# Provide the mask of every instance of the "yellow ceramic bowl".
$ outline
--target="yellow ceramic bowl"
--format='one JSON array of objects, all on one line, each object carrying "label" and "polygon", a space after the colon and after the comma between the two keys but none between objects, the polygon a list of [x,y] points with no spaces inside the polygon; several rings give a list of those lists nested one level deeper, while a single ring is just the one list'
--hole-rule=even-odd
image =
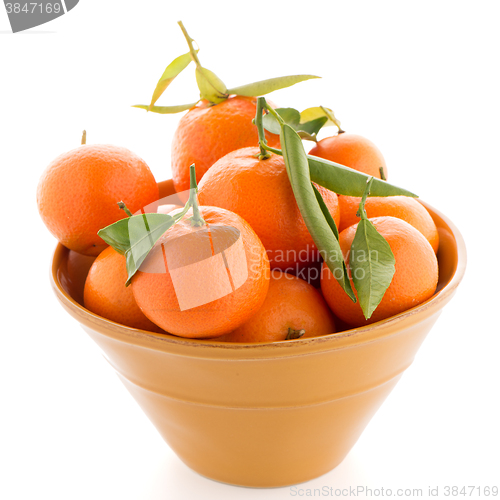
[{"label": "yellow ceramic bowl", "polygon": [[[276,487],[306,481],[326,473],[341,463],[379,407],[412,361],[419,347],[463,277],[466,261],[465,245],[459,232],[449,220],[430,207],[426,206],[438,226],[441,240],[439,252],[440,278],[437,291],[433,297],[419,306],[386,320],[367,326],[321,337],[266,344],[234,344],[186,339],[128,328],[93,314],[80,305],[85,276],[91,261],[58,245],[53,258],[52,285],[60,302],[100,347],[124,384],[156,427],[167,443],[187,465],[204,476],[227,483],[256,487]],[[173,193],[172,181],[160,183],[162,197]]]}]

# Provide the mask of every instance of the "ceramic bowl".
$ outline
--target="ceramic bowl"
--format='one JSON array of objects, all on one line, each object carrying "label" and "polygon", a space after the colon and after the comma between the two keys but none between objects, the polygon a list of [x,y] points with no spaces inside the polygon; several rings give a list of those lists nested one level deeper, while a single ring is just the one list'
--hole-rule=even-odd
[{"label": "ceramic bowl", "polygon": [[[388,319],[371,325],[321,337],[262,344],[235,344],[187,339],[129,328],[95,315],[82,306],[83,283],[92,259],[75,254],[59,244],[53,256],[51,282],[57,297],[66,311],[79,321],[83,328],[97,344],[126,387],[169,445],[183,462],[202,475],[226,483],[254,487],[278,487],[306,481],[326,473],[341,463],[375,413],[411,363],[418,349],[444,307],[452,297],[465,272],[466,254],[464,242],[456,227],[444,216],[425,204],[438,227],[440,235],[439,261],[440,277],[436,293],[425,303]],[[172,181],[160,183],[161,197],[174,193]]]}]

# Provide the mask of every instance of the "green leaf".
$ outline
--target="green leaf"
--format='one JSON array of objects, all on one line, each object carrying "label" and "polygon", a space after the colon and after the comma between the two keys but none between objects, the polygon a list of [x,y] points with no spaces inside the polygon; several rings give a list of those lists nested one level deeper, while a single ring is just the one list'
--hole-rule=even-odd
[{"label": "green leaf", "polygon": [[[300,121],[300,113],[296,109],[292,108],[278,108],[274,110],[282,117],[284,121],[295,129],[296,125],[298,125]],[[277,119],[270,113],[268,113],[263,116],[263,127],[271,133],[279,135],[281,132],[281,126]]]},{"label": "green leaf", "polygon": [[[335,122],[333,121],[327,116],[322,108],[323,107],[311,107],[304,110],[300,113],[301,121],[305,122],[313,120],[320,118],[326,118],[326,123],[322,126],[336,126]],[[333,111],[329,108],[325,108],[329,111],[333,114]]]},{"label": "green leaf", "polygon": [[302,131],[297,131],[298,134],[301,139],[317,142],[317,139],[316,134],[312,134],[312,135],[306,132]]},{"label": "green leaf", "polygon": [[198,87],[200,91],[200,95],[202,99],[205,99],[213,103],[220,103],[228,97],[226,86],[213,72],[200,66],[197,66],[196,71],[196,78]]},{"label": "green leaf", "polygon": [[297,132],[307,134],[314,138],[315,138],[320,129],[324,126],[328,119],[328,118],[324,116],[313,120],[308,121],[304,123],[300,123],[297,129]]},{"label": "green leaf", "polygon": [[190,52],[189,52],[180,56],[175,59],[168,65],[157,84],[153,94],[149,108],[151,108],[166,89],[175,78],[177,76],[189,65],[192,60]]},{"label": "green leaf", "polygon": [[[285,122],[294,128],[300,123],[300,115],[299,111],[293,108],[278,108],[274,110],[282,117]],[[268,115],[271,116],[273,115]]]},{"label": "green leaf", "polygon": [[395,259],[392,251],[387,241],[376,229],[372,222],[364,216],[358,224],[354,239],[351,246],[349,257],[349,265],[353,281],[364,316],[369,319],[383,297],[392,280],[395,270]]},{"label": "green leaf", "polygon": [[[275,111],[279,114],[281,118],[297,132],[301,138],[315,141],[317,134],[324,124],[328,119],[325,115],[307,122],[301,124],[301,115],[298,110],[291,108],[277,108]],[[265,129],[274,134],[279,134],[281,130],[281,127],[278,121],[272,114],[269,113],[263,116],[263,125]]]},{"label": "green leaf", "polygon": [[313,183],[312,185],[313,189],[317,200],[321,210],[327,222],[335,236],[338,241],[339,235],[338,229],[334,220],[332,216],[319,191]]},{"label": "green leaf", "polygon": [[[311,181],[339,194],[360,197],[363,195],[369,176],[363,173],[342,165],[317,157],[311,155],[307,155],[309,165]],[[407,190],[400,188],[380,179],[374,178],[370,193],[370,196],[390,196],[401,195],[413,197],[418,197],[414,194]]]},{"label": "green leaf", "polygon": [[99,230],[97,234],[108,244],[114,248],[119,253],[123,255],[130,247],[130,242],[128,228],[128,218],[124,218],[106,227]]},{"label": "green leaf", "polygon": [[126,285],[130,284],[131,279],[142,263],[161,235],[175,223],[177,219],[167,214],[148,213],[125,218],[98,231],[98,235],[118,252],[126,256],[128,277]]},{"label": "green leaf", "polygon": [[131,107],[147,110],[145,111],[150,111],[161,114],[173,114],[184,111],[190,109],[196,105],[198,101],[193,103],[171,106],[159,106],[139,105],[135,105]]},{"label": "green leaf", "polygon": [[129,230],[130,246],[126,253],[128,278],[126,284],[130,284],[131,279],[147,256],[158,239],[175,223],[177,219],[169,215],[165,214],[151,213],[131,217],[128,219],[129,225]]},{"label": "green leaf", "polygon": [[320,78],[320,77],[312,75],[291,75],[289,76],[279,77],[261,81],[233,88],[227,90],[227,94],[232,95],[234,94],[244,96],[253,97],[265,95],[274,91],[277,90],[289,87],[305,80]]},{"label": "green leaf", "polygon": [[282,124],[280,138],[286,168],[294,194],[298,206],[307,228],[321,255],[336,279],[352,300],[356,301],[348,276],[343,256],[337,239],[319,204],[311,182],[306,154],[301,139],[289,124]]},{"label": "green leaf", "polygon": [[277,119],[272,115],[268,113],[264,115],[262,120],[264,129],[273,134],[279,135],[281,132],[281,127]]}]

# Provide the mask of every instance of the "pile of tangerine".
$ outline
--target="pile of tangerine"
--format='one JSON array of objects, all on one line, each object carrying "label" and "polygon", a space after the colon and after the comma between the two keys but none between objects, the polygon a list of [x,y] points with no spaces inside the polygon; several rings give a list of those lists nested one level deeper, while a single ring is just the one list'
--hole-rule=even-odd
[{"label": "pile of tangerine", "polygon": [[[437,251],[439,243],[437,228],[427,210],[413,198],[402,196],[368,197],[365,204],[366,215],[390,246],[395,258],[395,274],[380,303],[367,321],[359,304],[348,297],[321,259],[296,203],[282,156],[272,153],[269,158],[259,159],[258,132],[252,121],[256,113],[256,98],[232,96],[215,106],[203,100],[187,112],[178,125],[172,150],[172,176],[177,192],[190,188],[189,168],[194,162],[199,178],[199,211],[204,227],[192,227],[192,212],[164,233],[127,286],[126,258],[104,242],[96,232],[127,216],[116,204],[121,200],[132,214],[159,200],[158,185],[146,163],[128,149],[109,145],[82,145],[56,158],[44,171],[38,185],[37,200],[40,215],[51,233],[66,247],[82,254],[96,257],[86,278],[83,301],[87,309],[105,318],[133,328],[185,337],[233,342],[269,342],[324,335],[382,320],[422,303],[434,294],[438,279]],[[237,232],[246,268],[237,276],[230,277],[231,289],[214,300],[184,305],[196,292],[196,272],[179,284],[177,277],[183,262],[204,261],[204,278],[216,292],[221,287],[219,261],[204,258],[205,248],[213,248],[232,235],[223,229],[230,228]],[[379,178],[387,178],[387,168],[382,154],[372,142],[360,136],[339,131],[336,135],[321,140],[308,153]],[[356,214],[360,198],[340,195],[317,186],[340,232],[339,241],[349,271],[349,252],[359,219]],[[267,144],[279,148],[279,136],[266,132]],[[157,210],[164,213],[180,209],[171,205]],[[165,259],[165,248],[172,257]],[[225,266],[231,257],[224,255]]]}]

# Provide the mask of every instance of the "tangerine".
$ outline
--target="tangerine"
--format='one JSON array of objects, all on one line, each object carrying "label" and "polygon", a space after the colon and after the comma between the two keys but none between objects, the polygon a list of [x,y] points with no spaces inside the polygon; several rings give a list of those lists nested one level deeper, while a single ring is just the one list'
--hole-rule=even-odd
[{"label": "tangerine", "polygon": [[337,135],[325,138],[319,141],[316,146],[309,151],[310,155],[320,157],[351,168],[377,178],[381,178],[380,169],[382,167],[384,174],[384,178],[387,179],[387,168],[385,160],[377,146],[371,141],[359,135],[342,132]]},{"label": "tangerine", "polygon": [[[431,245],[435,252],[437,252],[439,241],[439,236],[436,225],[429,213],[422,204],[413,198],[405,196],[390,196],[386,197],[366,197],[365,210],[368,218],[383,216],[392,216],[404,220],[420,231],[424,235]],[[339,195],[340,214],[341,212],[339,231],[342,231],[348,227],[359,222],[360,218],[356,216],[361,198],[348,196]]]},{"label": "tangerine", "polygon": [[[260,149],[256,147],[238,149],[228,154],[215,163],[200,181],[198,196],[201,204],[221,207],[238,214],[250,224],[259,237],[267,251],[271,266],[292,272],[307,266],[312,262],[319,261],[319,255],[297,205],[282,156],[273,154],[267,159],[259,159]],[[317,186],[335,222],[339,225],[340,217],[337,194],[322,187]]]},{"label": "tangerine", "polygon": [[271,342],[289,340],[296,338],[306,338],[329,334],[336,331],[333,316],[320,291],[319,291],[302,279],[278,270],[272,270],[268,293],[262,307],[246,322],[232,332],[216,340],[228,342],[242,342],[246,343],[261,342]]},{"label": "tangerine", "polygon": [[[395,272],[391,282],[378,306],[367,321],[364,316],[359,302],[354,303],[343,290],[327,266],[323,265],[321,280],[321,289],[326,300],[335,315],[351,326],[358,327],[379,321],[402,312],[419,304],[430,298],[434,294],[438,280],[438,263],[435,253],[427,239],[416,229],[406,221],[390,216],[383,216],[368,219],[373,223],[377,230],[387,241],[395,257]],[[344,229],[339,236],[340,246],[347,264],[349,260],[349,253],[357,228],[357,224]]]},{"label": "tangerine", "polygon": [[[178,193],[190,189],[189,167],[193,162],[196,166],[197,182],[199,182],[204,174],[215,162],[228,153],[240,148],[259,145],[257,129],[252,122],[256,114],[256,98],[239,96],[232,96],[227,99],[215,105],[203,100],[196,106],[190,109],[181,119],[173,137],[171,162],[172,174],[175,188]],[[279,146],[279,136],[266,132],[266,138],[270,146],[275,147]]]},{"label": "tangerine", "polygon": [[100,229],[126,217],[126,213],[119,209],[117,202],[123,201],[133,213],[158,199],[159,195],[157,184],[147,164],[137,155],[125,148],[109,145],[83,145],[57,157],[45,170],[40,179],[37,190],[37,201],[39,213],[50,232],[64,245],[70,249],[86,255],[97,255],[108,245],[96,234]]},{"label": "tangerine", "polygon": [[263,304],[269,285],[269,262],[263,245],[248,223],[239,216],[221,208],[199,206],[205,225],[193,227],[192,209],[178,222],[161,236],[132,279],[132,289],[137,303],[147,317],[166,331],[178,336],[194,338],[207,338],[220,336],[233,330],[249,319]]},{"label": "tangerine", "polygon": [[125,286],[128,275],[126,268],[126,257],[118,253],[112,247],[108,247],[99,254],[90,268],[84,287],[84,306],[92,312],[109,320],[134,328],[161,333],[166,333],[147,318],[142,312],[136,302],[131,288]]}]

